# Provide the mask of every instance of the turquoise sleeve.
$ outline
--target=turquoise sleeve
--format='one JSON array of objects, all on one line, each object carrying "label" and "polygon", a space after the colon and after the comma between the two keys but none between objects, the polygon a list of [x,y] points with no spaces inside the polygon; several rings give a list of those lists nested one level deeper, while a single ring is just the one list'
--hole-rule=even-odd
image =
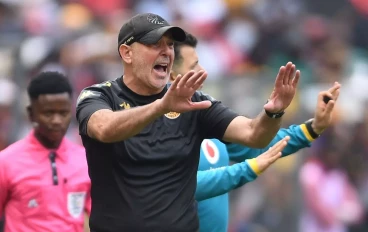
[{"label": "turquoise sleeve", "polygon": [[257,176],[249,165],[247,161],[239,163],[228,166],[202,171],[197,171],[197,186],[195,196],[196,200],[199,201],[207,199],[221,195],[226,193],[256,179]]},{"label": "turquoise sleeve", "polygon": [[247,159],[254,158],[260,155],[266,151],[272,146],[286,136],[290,136],[290,140],[285,148],[282,152],[282,156],[286,156],[294,153],[303,148],[311,146],[311,140],[307,130],[303,129],[303,124],[301,125],[293,125],[286,129],[280,129],[275,137],[267,147],[262,149],[255,149],[236,144],[227,144],[226,147],[228,151],[230,160],[237,162],[241,162]]}]

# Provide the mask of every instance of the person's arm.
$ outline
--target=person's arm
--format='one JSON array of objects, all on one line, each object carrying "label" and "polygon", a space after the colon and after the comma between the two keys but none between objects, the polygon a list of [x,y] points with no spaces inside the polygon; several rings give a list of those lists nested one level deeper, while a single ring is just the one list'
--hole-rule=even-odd
[{"label": "person's arm", "polygon": [[281,152],[285,147],[290,138],[286,136],[271,148],[258,157],[254,159],[250,159],[243,162],[224,167],[202,171],[197,171],[197,186],[195,196],[196,200],[200,201],[221,195],[226,193],[232,190],[242,186],[247,183],[253,181],[259,175],[263,172],[279,158],[281,157]]},{"label": "person's arm", "polygon": [[292,125],[287,129],[283,129],[285,128],[279,130],[274,138],[271,142],[266,148],[262,149],[257,149],[246,147],[242,145],[236,144],[226,144],[227,152],[228,150],[230,160],[237,162],[241,162],[246,159],[249,159],[257,157],[279,141],[286,136],[290,136],[290,140],[285,148],[282,152],[282,156],[286,156],[294,153],[301,149],[306,147],[310,147],[311,143],[316,137],[312,135],[308,130],[311,127],[307,127],[305,123],[300,125]]},{"label": "person's arm", "polygon": [[254,171],[249,164],[247,160],[243,162],[224,167],[202,171],[197,171],[197,186],[195,194],[195,199],[198,201],[204,200],[224,194],[245,184],[252,181],[257,178],[257,174]]},{"label": "person's arm", "polygon": [[146,126],[164,114],[159,106],[159,100],[156,101],[150,104],[116,112],[110,110],[104,109],[99,110],[92,114],[88,122],[87,127],[87,135],[102,142],[111,143],[121,141],[134,136],[144,129]]},{"label": "person's arm", "polygon": [[7,173],[7,168],[4,160],[1,153],[0,154],[0,219],[3,218],[4,214],[5,205],[6,205],[9,195],[9,181]]},{"label": "person's arm", "polygon": [[86,232],[90,232],[89,223],[89,214],[88,216],[86,212],[84,215],[84,222],[83,231]]},{"label": "person's arm", "polygon": [[266,104],[264,105],[264,109],[256,118],[252,119],[242,116],[237,116],[227,125],[226,130],[223,135],[222,140],[227,142],[240,144],[255,148],[264,148],[270,143],[280,128],[281,122],[281,117],[284,113],[285,109],[289,106],[295,94],[298,81],[300,76],[300,72],[295,70],[295,66],[290,61],[285,68],[283,65],[280,69],[276,79],[274,88]]},{"label": "person's arm", "polygon": [[243,116],[239,116],[234,119],[229,125],[224,135],[223,140],[227,142],[236,143],[255,148],[262,148],[268,145],[274,137],[280,128],[281,122],[281,118],[275,119],[269,117],[263,112],[253,119],[247,118]]},{"label": "person's arm", "polygon": [[95,86],[89,87],[82,91],[78,99],[77,108],[77,118],[80,125],[80,133],[103,142],[108,143],[124,140],[140,132],[143,128],[163,114],[158,102],[158,100],[148,105],[126,109],[114,112],[112,108],[111,96],[109,96],[109,85],[99,85]]},{"label": "person's arm", "polygon": [[[341,85],[337,83],[333,83],[335,84],[329,89],[319,93],[314,118],[304,123],[299,126],[292,126],[287,129],[283,129],[279,130],[275,138],[271,142],[267,147],[271,146],[283,137],[287,135],[291,137],[291,139],[286,147],[283,152],[283,156],[289,155],[294,153],[300,149],[310,146],[310,142],[319,137],[320,134],[327,128],[328,128],[331,122],[331,118],[334,107],[334,104],[338,98],[340,86]],[[231,160],[239,162],[245,159],[256,157],[264,151],[264,149],[251,149],[240,145],[232,144],[228,144],[227,147],[229,154]],[[330,99],[327,102],[326,99]]]},{"label": "person's arm", "polygon": [[93,86],[84,90],[79,97],[77,107],[77,118],[80,125],[80,131],[81,133],[104,143],[111,143],[121,141],[136,135],[148,125],[164,114],[172,111],[180,113],[195,110],[204,109],[210,107],[210,101],[196,102],[191,102],[190,99],[206,78],[207,74],[203,71],[198,72],[190,71],[182,77],[177,78],[170,87],[162,99],[159,99],[150,104],[114,112],[112,109],[112,97],[108,97],[110,92],[108,89],[111,85],[105,85]]}]

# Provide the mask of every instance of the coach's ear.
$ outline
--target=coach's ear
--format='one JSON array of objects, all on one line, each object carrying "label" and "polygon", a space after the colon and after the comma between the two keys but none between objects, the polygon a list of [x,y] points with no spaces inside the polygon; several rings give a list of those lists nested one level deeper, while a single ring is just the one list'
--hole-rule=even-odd
[{"label": "coach's ear", "polygon": [[131,64],[132,60],[132,50],[130,46],[123,44],[121,45],[120,45],[119,49],[119,53],[123,61],[128,64]]}]

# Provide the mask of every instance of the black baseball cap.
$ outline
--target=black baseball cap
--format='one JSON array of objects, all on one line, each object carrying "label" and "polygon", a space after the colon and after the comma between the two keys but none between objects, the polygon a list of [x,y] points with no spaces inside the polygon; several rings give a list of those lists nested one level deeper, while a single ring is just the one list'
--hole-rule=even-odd
[{"label": "black baseball cap", "polygon": [[138,42],[144,44],[154,44],[158,42],[166,32],[170,31],[173,39],[175,41],[183,42],[186,38],[186,34],[184,30],[179,27],[172,26],[164,19],[160,16],[152,13],[142,13],[144,14],[139,14],[133,17],[126,23],[121,27],[118,38],[118,48],[123,44],[130,45],[135,42]]}]

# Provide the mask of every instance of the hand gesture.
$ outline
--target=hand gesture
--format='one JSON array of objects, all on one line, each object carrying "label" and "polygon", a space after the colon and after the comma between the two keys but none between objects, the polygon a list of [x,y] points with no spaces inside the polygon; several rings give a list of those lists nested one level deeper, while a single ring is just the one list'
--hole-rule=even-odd
[{"label": "hand gesture", "polygon": [[204,82],[207,77],[207,73],[202,70],[198,72],[190,71],[183,76],[179,75],[172,84],[167,92],[162,99],[161,104],[164,112],[174,112],[181,113],[189,111],[204,109],[211,107],[211,101],[192,102],[191,99],[194,94],[200,87]]},{"label": "hand gesture", "polygon": [[264,171],[272,164],[281,157],[282,153],[280,152],[286,147],[287,143],[290,139],[290,138],[291,137],[287,136],[285,137],[274,145],[275,146],[270,147],[269,150],[263,153],[257,157],[255,158],[258,168],[257,172],[260,173],[261,173]]},{"label": "hand gesture", "polygon": [[334,83],[334,84],[329,90],[320,92],[318,96],[318,100],[315,113],[314,119],[312,123],[312,127],[314,131],[318,134],[320,134],[330,125],[332,118],[332,114],[334,107],[339,95],[341,85],[337,82]]},{"label": "hand gesture", "polygon": [[279,113],[284,111],[290,104],[295,94],[297,85],[300,77],[300,72],[298,69],[295,73],[295,65],[288,61],[286,67],[282,66],[279,71],[278,75],[277,75],[274,88],[268,102],[264,105],[264,109],[272,113]]}]

